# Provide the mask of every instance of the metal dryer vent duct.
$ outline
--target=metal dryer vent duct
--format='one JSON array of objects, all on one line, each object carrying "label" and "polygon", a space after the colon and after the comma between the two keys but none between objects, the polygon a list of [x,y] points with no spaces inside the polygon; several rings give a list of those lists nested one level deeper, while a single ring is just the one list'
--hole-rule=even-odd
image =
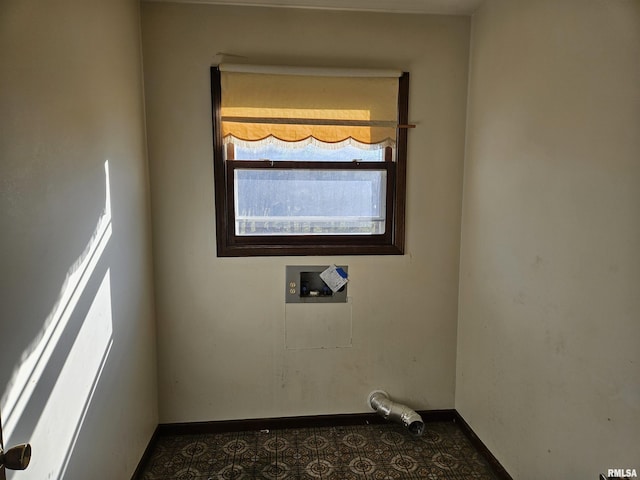
[{"label": "metal dryer vent duct", "polygon": [[413,410],[403,404],[397,403],[391,400],[386,392],[381,390],[375,390],[369,394],[369,403],[370,407],[386,419],[400,423],[414,436],[421,436],[424,430],[424,423],[420,415]]}]

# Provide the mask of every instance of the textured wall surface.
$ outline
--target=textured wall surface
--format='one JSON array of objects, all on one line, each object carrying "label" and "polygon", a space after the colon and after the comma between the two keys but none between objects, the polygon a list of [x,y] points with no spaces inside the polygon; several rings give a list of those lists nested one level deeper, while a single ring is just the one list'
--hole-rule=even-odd
[{"label": "textured wall surface", "polygon": [[594,478],[612,468],[640,468],[637,437],[640,430],[640,321],[640,214],[640,62],[640,3],[628,1],[562,1],[517,2],[488,0],[473,18],[461,260],[456,407],[515,479]]},{"label": "textured wall surface", "polygon": [[0,227],[0,397],[5,445],[30,441],[34,455],[27,471],[14,473],[21,480],[104,478],[123,479],[131,476],[158,421],[147,167],[146,160],[138,2],[133,0],[50,1],[3,1],[0,5]]},{"label": "textured wall surface", "polygon": [[[470,18],[466,17],[440,17],[278,9],[142,3],[142,21],[159,340],[160,416],[162,422],[271,417],[368,411],[366,400],[370,390],[383,387],[396,397],[418,408],[452,408],[454,399],[459,240]],[[409,139],[406,255],[392,257],[216,258],[215,247],[210,90],[209,67],[219,61],[218,52],[248,57],[244,62],[404,69],[411,73],[410,120],[418,124]],[[285,318],[284,287],[285,265],[344,264],[349,265],[352,331],[352,347],[346,348],[285,350]]]}]

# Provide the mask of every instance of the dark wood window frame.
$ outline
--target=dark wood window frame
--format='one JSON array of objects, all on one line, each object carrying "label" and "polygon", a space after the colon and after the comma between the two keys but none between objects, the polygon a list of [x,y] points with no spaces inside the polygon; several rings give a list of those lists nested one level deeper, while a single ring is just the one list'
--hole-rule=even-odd
[{"label": "dark wood window frame", "polygon": [[[225,160],[223,140],[221,130],[221,87],[220,72],[217,67],[211,67],[212,120],[217,257],[321,255],[400,255],[404,253],[405,223],[408,105],[409,74],[405,71],[399,79],[398,102],[398,125],[396,140],[396,162],[317,162]],[[321,170],[335,169],[340,170],[372,170],[385,171],[387,176],[385,233],[381,235],[291,235],[241,236],[235,235],[234,200],[234,172],[236,168],[282,169]]]}]

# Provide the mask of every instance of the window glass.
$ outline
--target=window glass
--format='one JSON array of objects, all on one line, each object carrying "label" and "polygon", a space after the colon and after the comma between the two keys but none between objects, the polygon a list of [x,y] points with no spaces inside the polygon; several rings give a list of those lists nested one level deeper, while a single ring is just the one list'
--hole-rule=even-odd
[{"label": "window glass", "polygon": [[[339,145],[316,141],[282,142],[271,140],[260,140],[251,142],[241,141],[230,135],[224,139],[225,146],[233,145],[234,157],[238,160],[264,160],[319,161],[385,161],[385,145],[374,144],[370,145],[357,142],[345,142]],[[227,153],[229,148],[224,148]]]},{"label": "window glass", "polygon": [[235,169],[235,203],[235,235],[342,235],[346,234],[369,235],[384,233],[386,171],[252,169]]}]

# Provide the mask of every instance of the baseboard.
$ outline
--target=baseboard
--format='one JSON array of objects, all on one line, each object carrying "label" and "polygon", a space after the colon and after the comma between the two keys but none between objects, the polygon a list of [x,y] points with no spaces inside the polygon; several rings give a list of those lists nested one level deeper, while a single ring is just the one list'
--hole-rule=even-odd
[{"label": "baseboard", "polygon": [[479,438],[460,414],[457,410],[454,410],[455,414],[454,422],[458,424],[467,437],[474,446],[483,456],[487,461],[496,475],[501,480],[513,480],[509,474],[481,440]]},{"label": "baseboard", "polygon": [[142,479],[142,476],[154,450],[160,435],[158,426],[156,427],[142,456],[132,476],[131,480],[137,480]]},{"label": "baseboard", "polygon": [[[380,415],[373,412],[367,413],[325,415],[237,420],[232,420],[159,424],[154,433],[131,480],[139,480],[152,453],[158,438],[162,436],[179,435],[193,435],[256,430],[294,428],[310,428],[315,427],[382,424],[386,422]],[[474,446],[488,462],[499,480],[513,480],[503,467],[478,437],[459,413],[454,409],[445,409],[441,410],[423,410],[417,411],[425,423],[436,422],[454,422],[458,424],[463,432]]]},{"label": "baseboard", "polygon": [[[382,424],[386,422],[379,414],[373,413],[339,414],[292,417],[268,418],[199,422],[175,423],[161,424],[157,427],[160,435],[176,435],[216,433],[269,429],[298,428],[306,428],[332,426]],[[444,421],[453,421],[455,417],[455,410],[428,410],[418,412],[425,422]]]}]

